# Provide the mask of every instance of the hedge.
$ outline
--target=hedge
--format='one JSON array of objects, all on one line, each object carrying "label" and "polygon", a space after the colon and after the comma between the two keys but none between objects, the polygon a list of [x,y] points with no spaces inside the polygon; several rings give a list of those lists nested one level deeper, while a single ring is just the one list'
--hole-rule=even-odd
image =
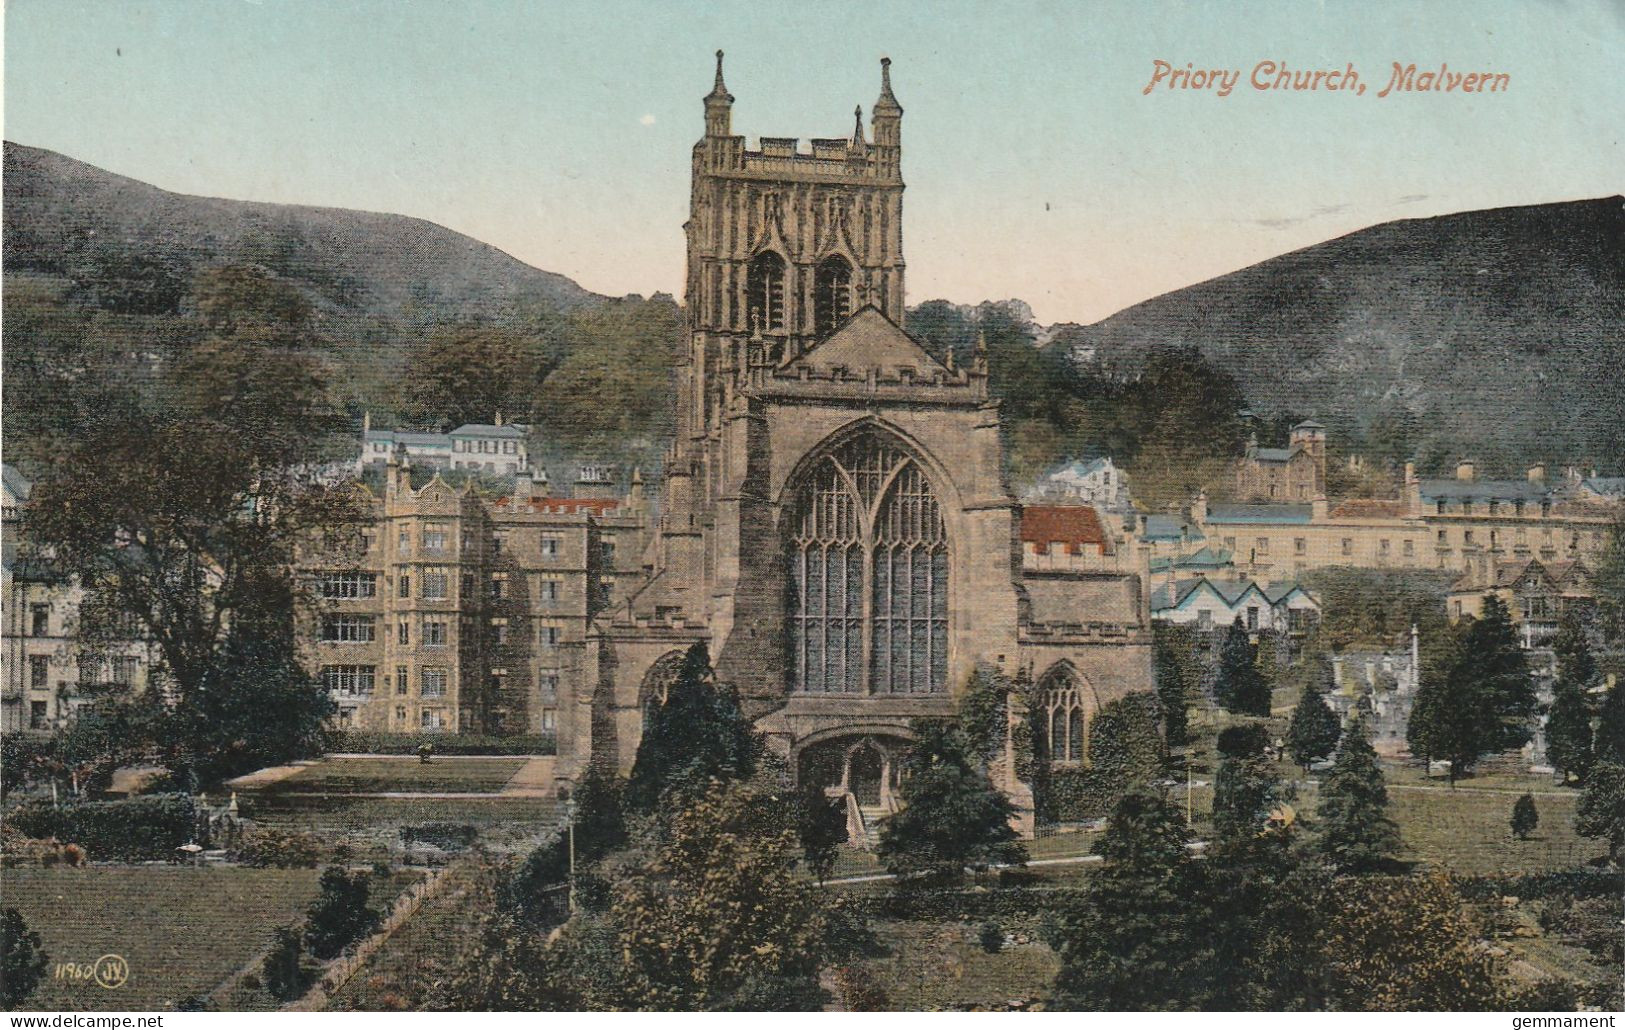
[{"label": "hedge", "polygon": [[404,846],[419,843],[427,844],[445,851],[463,850],[471,846],[477,838],[477,830],[473,825],[444,822],[427,823],[402,826],[399,832]]},{"label": "hedge", "polygon": [[335,731],[327,733],[327,751],[349,753],[415,755],[423,744],[429,744],[436,755],[491,755],[496,756],[553,755],[557,753],[556,734],[546,734],[503,737],[473,734],[413,734],[363,731]]},{"label": "hedge", "polygon": [[1625,873],[1596,870],[1566,870],[1518,875],[1461,878],[1456,881],[1457,890],[1463,898],[1472,901],[1488,901],[1504,895],[1528,899],[1559,897],[1587,898],[1592,897],[1618,898],[1625,893]]},{"label": "hedge", "polygon": [[875,911],[886,918],[901,920],[978,920],[1034,916],[1069,907],[1083,897],[1083,890],[1075,887],[1048,887],[1007,886],[984,890],[956,889],[897,889],[874,899]]},{"label": "hedge", "polygon": [[12,825],[33,838],[53,838],[83,846],[91,859],[133,861],[176,859],[176,849],[194,838],[194,804],[187,794],[159,794],[114,801],[69,803],[57,809],[43,802],[22,806],[11,815]]}]

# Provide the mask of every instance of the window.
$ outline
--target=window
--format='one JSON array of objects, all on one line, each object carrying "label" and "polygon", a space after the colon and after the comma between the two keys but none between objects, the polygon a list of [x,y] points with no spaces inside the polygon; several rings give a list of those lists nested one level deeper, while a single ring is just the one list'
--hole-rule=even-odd
[{"label": "window", "polygon": [[362,615],[328,614],[322,616],[321,627],[321,641],[331,643],[369,643],[375,640],[375,621],[372,616]]},{"label": "window", "polygon": [[403,553],[410,551],[410,529],[407,527],[401,527],[398,532],[398,550]]},{"label": "window", "polygon": [[543,709],[541,713],[541,728],[543,732],[552,732],[556,730],[557,721],[556,717],[557,713],[555,709]]},{"label": "window", "polygon": [[1260,537],[1256,539],[1256,553],[1267,555],[1269,552],[1269,538],[1265,537]]},{"label": "window", "polygon": [[557,649],[562,639],[562,626],[558,624],[549,622],[542,622],[538,628],[538,643],[545,649]]},{"label": "window", "polygon": [[448,641],[448,625],[446,621],[440,620],[425,620],[423,627],[423,646],[445,646]]},{"label": "window", "polygon": [[1437,531],[1437,546],[1443,548],[1448,546],[1448,532],[1442,529]]},{"label": "window", "polygon": [[375,667],[370,665],[327,665],[322,667],[321,677],[324,688],[333,693],[352,696],[365,694],[369,695],[374,691]]},{"label": "window", "polygon": [[536,678],[540,692],[543,697],[556,697],[560,681],[557,673],[543,673]]},{"label": "window", "polygon": [[1439,515],[1445,515],[1447,510],[1447,502],[1444,500],[1438,500],[1436,503],[1436,513]]},{"label": "window", "polygon": [[318,590],[321,596],[328,599],[345,599],[368,598],[376,596],[376,575],[370,572],[354,571],[330,571],[318,573]]},{"label": "window", "polygon": [[493,555],[499,556],[506,552],[507,539],[507,535],[506,531],[496,531],[492,533],[492,551]]},{"label": "window", "polygon": [[539,601],[546,604],[551,604],[559,600],[561,581],[557,578],[541,578],[537,584],[537,596]]},{"label": "window", "polygon": [[30,678],[30,687],[37,689],[44,689],[48,687],[49,665],[49,660],[47,656],[36,655],[29,658]]},{"label": "window", "polygon": [[441,732],[445,727],[445,713],[439,709],[428,709],[421,712],[420,725],[421,729],[431,732]]},{"label": "window", "polygon": [[1402,544],[1402,550],[1404,555],[1409,557],[1414,555],[1414,541],[1410,539],[1405,539]]},{"label": "window", "polygon": [[543,557],[553,558],[558,556],[561,552],[562,534],[545,532],[540,536],[540,552]]},{"label": "window", "polygon": [[1203,632],[1211,631],[1212,627],[1212,612],[1208,609],[1198,609],[1197,616],[1198,629]]},{"label": "window", "polygon": [[1379,550],[1385,556],[1391,552],[1391,541],[1388,539],[1381,539],[1379,542]]},{"label": "window", "polygon": [[1488,503],[1488,512],[1491,516],[1498,514],[1499,508],[1499,501],[1492,499]]},{"label": "window", "polygon": [[444,552],[447,546],[448,532],[446,524],[442,523],[430,523],[424,525],[422,535],[422,547],[425,551],[438,552]]},{"label": "window", "polygon": [[1520,518],[1525,516],[1525,502],[1522,500],[1518,500],[1514,502],[1514,516]]},{"label": "window", "polygon": [[1296,538],[1294,541],[1294,550],[1296,555],[1305,555],[1307,551],[1307,542],[1306,538]]},{"label": "window", "polygon": [[506,584],[507,576],[503,573],[497,573],[492,575],[490,583],[490,595],[492,599],[500,599],[504,598],[506,591]]},{"label": "window", "polygon": [[398,644],[404,646],[410,644],[410,620],[403,618],[398,621]]},{"label": "window", "polygon": [[785,326],[785,261],[777,254],[770,251],[758,255],[749,265],[747,277],[747,314],[750,320],[747,327],[753,331],[759,326],[762,330],[777,330]]},{"label": "window", "polygon": [[403,573],[398,576],[398,597],[405,599],[411,597],[410,582],[410,574]]},{"label": "window", "polygon": [[110,683],[126,686],[132,685],[136,680],[139,667],[139,659],[132,656],[114,656],[109,659],[110,673]]},{"label": "window", "polygon": [[1472,546],[1474,543],[1474,533],[1471,529],[1463,531],[1463,542],[1464,546]]},{"label": "window", "polygon": [[612,538],[605,538],[600,540],[600,554],[603,564],[607,566],[613,566],[615,557],[615,540]]},{"label": "window", "polygon": [[948,549],[942,516],[923,469],[900,445],[869,431],[855,437],[822,458],[809,472],[795,503],[788,557],[792,587],[789,611],[791,679],[795,690],[819,693],[934,693],[946,690]]},{"label": "window", "polygon": [[421,671],[421,696],[426,697],[444,697],[446,693],[448,680],[448,669],[444,667],[424,667]]},{"label": "window", "polygon": [[404,724],[407,717],[407,710],[405,706],[396,706],[395,711],[395,722],[398,724]]},{"label": "window", "polygon": [[1247,629],[1251,631],[1256,631],[1259,626],[1259,610],[1257,606],[1248,606],[1246,613],[1246,621]]},{"label": "window", "polygon": [[399,696],[403,696],[407,694],[408,690],[408,670],[406,666],[402,665],[397,665],[395,673],[395,693]]},{"label": "window", "polygon": [[31,619],[31,635],[35,637],[49,636],[49,604],[33,604],[30,609]]},{"label": "window", "polygon": [[1229,550],[1234,551],[1236,547],[1237,541],[1236,537],[1231,536],[1223,538],[1223,547]]},{"label": "window", "polygon": [[1085,721],[1082,697],[1075,678],[1070,671],[1063,667],[1045,678],[1039,692],[1045,724],[1049,760],[1053,763],[1082,763],[1086,753]]},{"label": "window", "polygon": [[493,618],[491,621],[493,642],[499,646],[507,644],[509,627],[507,618]]},{"label": "window", "polygon": [[449,582],[449,572],[443,567],[426,567],[422,573],[422,599],[435,601],[446,600]]},{"label": "window", "polygon": [[35,700],[30,702],[30,728],[36,730],[43,730],[49,728],[48,703],[45,701]]},{"label": "window", "polygon": [[838,256],[830,256],[818,266],[815,274],[814,306],[815,334],[820,337],[827,337],[846,320],[851,310],[851,286],[852,270],[846,261]]}]

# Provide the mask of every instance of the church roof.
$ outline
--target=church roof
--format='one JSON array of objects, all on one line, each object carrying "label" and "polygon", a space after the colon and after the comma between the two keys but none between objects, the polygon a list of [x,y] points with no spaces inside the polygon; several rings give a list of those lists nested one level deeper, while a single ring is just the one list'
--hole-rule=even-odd
[{"label": "church roof", "polygon": [[901,368],[911,368],[918,376],[946,370],[931,354],[881,311],[870,305],[859,310],[828,338],[815,345],[793,363],[826,372],[835,368],[845,368],[855,372],[873,367],[893,375]]}]

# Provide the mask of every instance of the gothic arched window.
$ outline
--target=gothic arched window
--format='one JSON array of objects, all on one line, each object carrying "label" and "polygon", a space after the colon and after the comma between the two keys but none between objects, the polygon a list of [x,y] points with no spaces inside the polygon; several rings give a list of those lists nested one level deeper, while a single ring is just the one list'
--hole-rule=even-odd
[{"label": "gothic arched window", "polygon": [[845,259],[838,256],[831,256],[818,265],[815,278],[814,307],[815,335],[826,338],[851,314],[851,291],[852,269]]},{"label": "gothic arched window", "polygon": [[1050,761],[1057,763],[1080,763],[1084,760],[1087,743],[1083,696],[1076,679],[1067,668],[1063,667],[1046,677],[1040,685],[1038,696],[1046,727]]},{"label": "gothic arched window", "polygon": [[855,437],[821,459],[805,477],[790,515],[789,637],[792,689],[805,692],[870,693],[931,693],[946,690],[948,567],[946,537],[940,509],[921,466],[901,446],[871,431]]},{"label": "gothic arched window", "polygon": [[747,312],[753,319],[759,316],[761,329],[766,330],[782,329],[785,324],[785,263],[779,255],[770,250],[759,255],[750,263],[747,279]]}]

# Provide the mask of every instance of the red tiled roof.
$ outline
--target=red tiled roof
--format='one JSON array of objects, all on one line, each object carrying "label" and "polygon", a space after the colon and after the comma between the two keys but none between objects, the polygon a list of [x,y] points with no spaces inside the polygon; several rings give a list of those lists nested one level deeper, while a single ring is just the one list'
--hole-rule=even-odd
[{"label": "red tiled roof", "polygon": [[1393,518],[1405,515],[1408,507],[1404,501],[1391,499],[1349,499],[1343,501],[1329,513],[1331,518]]},{"label": "red tiled roof", "polygon": [[[566,514],[578,514],[585,513],[600,515],[619,506],[619,500],[615,498],[532,498],[527,502],[531,510],[541,513]],[[512,504],[512,497],[501,497],[494,502],[495,506],[506,507]]]},{"label": "red tiled roof", "polygon": [[1092,546],[1105,553],[1107,537],[1096,510],[1089,506],[1060,506],[1036,505],[1023,508],[1021,520],[1021,538],[1023,542],[1034,544],[1035,553],[1046,554],[1049,546],[1058,543],[1066,544],[1068,554],[1078,554],[1081,547]]}]

